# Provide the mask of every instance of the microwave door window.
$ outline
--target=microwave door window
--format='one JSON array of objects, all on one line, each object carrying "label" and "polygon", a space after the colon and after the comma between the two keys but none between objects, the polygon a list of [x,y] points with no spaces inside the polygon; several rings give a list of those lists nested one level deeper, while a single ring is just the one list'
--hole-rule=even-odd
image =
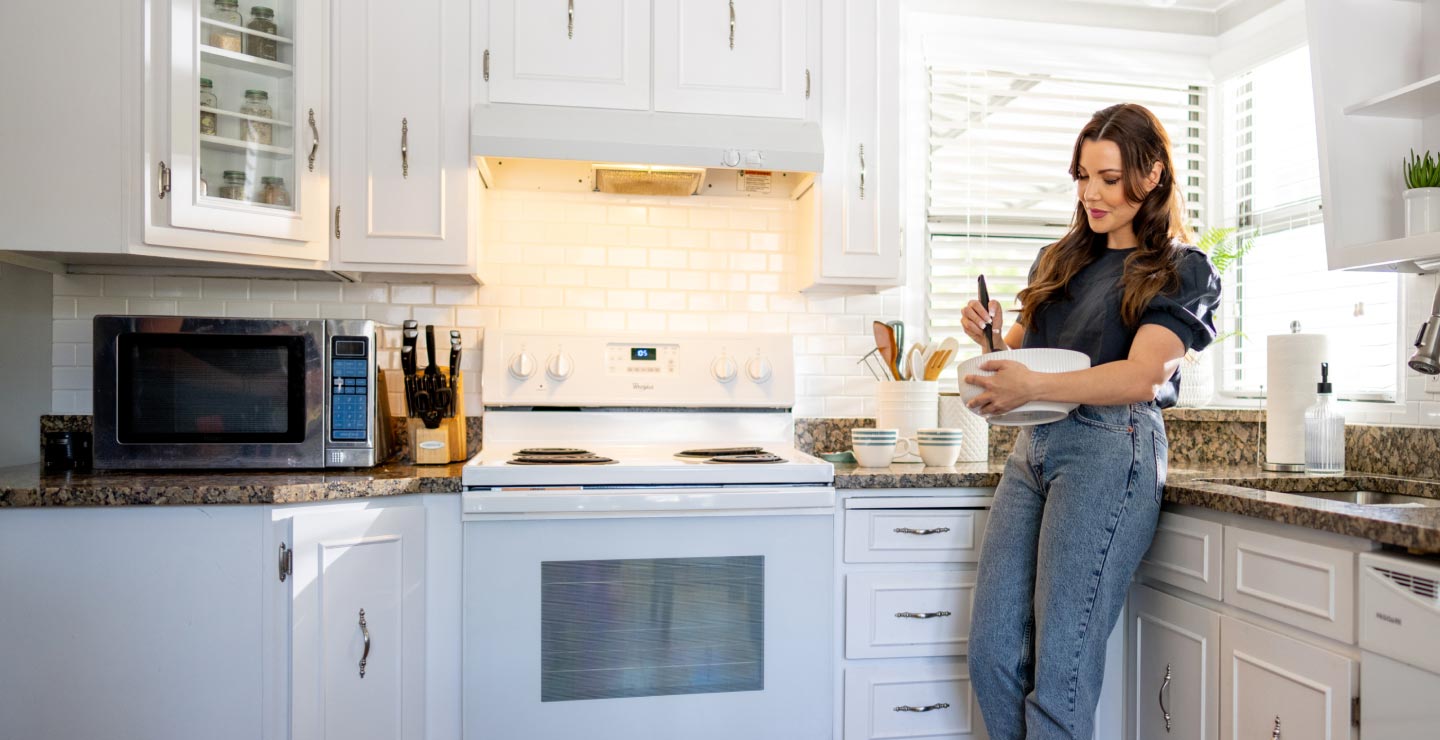
[{"label": "microwave door window", "polygon": [[208,335],[134,335],[121,336],[119,344],[118,434],[120,443],[298,443],[304,440],[305,417],[304,378],[304,339],[296,336]]}]

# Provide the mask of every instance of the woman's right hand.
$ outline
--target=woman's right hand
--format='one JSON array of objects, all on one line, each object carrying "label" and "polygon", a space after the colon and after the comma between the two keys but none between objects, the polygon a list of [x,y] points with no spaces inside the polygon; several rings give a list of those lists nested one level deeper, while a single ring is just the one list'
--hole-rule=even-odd
[{"label": "woman's right hand", "polygon": [[985,307],[977,300],[970,300],[966,305],[962,313],[962,328],[966,335],[987,353],[990,347],[986,340],[983,329],[984,325],[988,320],[992,323],[991,330],[996,350],[1003,350],[1007,348],[1003,338],[1003,312],[998,301],[992,300],[990,304],[988,317]]}]

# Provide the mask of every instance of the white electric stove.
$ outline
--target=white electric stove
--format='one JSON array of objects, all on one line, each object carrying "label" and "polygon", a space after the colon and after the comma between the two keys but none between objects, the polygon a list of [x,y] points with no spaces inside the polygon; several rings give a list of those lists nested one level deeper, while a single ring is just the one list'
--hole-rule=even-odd
[{"label": "white electric stove", "polygon": [[834,511],[833,467],[793,449],[793,344],[785,335],[665,337],[487,333],[485,340],[483,451],[464,467],[464,733],[467,740],[666,737],[675,740],[831,738]]}]

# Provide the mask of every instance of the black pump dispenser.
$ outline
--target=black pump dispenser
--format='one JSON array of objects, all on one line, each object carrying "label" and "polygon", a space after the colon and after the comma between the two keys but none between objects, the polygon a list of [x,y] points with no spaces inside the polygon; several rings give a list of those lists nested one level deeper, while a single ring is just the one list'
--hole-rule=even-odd
[{"label": "black pump dispenser", "polygon": [[1317,385],[1317,392],[1320,394],[1332,394],[1332,385],[1329,381],[1329,366],[1328,362],[1321,362],[1321,381]]}]

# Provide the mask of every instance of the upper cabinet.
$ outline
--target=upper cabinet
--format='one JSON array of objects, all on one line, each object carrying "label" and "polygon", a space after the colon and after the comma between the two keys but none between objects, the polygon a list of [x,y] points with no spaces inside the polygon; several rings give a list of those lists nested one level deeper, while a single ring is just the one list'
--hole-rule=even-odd
[{"label": "upper cabinet", "polygon": [[242,7],[237,0],[170,0],[169,11],[168,65],[157,66],[156,90],[164,90],[162,115],[152,121],[157,143],[155,209],[157,225],[323,244],[323,222],[328,198],[323,165],[319,160],[319,121],[325,120],[322,62],[325,32],[319,3],[305,0],[264,0]]},{"label": "upper cabinet", "polygon": [[490,0],[488,13],[489,43],[484,66],[490,102],[536,104],[646,110],[650,108],[650,0],[556,0],[542,3],[531,0]]},{"label": "upper cabinet", "polygon": [[790,118],[804,118],[811,79],[806,64],[806,0],[654,0],[655,110],[674,112]]},{"label": "upper cabinet", "polygon": [[1411,272],[1440,270],[1440,232],[1409,234],[1406,229],[1402,162],[1412,151],[1440,150],[1440,51],[1432,41],[1440,34],[1440,0],[1329,0],[1305,3],[1314,87],[1328,260],[1330,269],[1369,269]]},{"label": "upper cabinet", "polygon": [[478,273],[478,254],[467,224],[478,186],[469,155],[469,3],[465,0],[373,0],[363,3],[335,0],[331,7],[335,37],[333,96],[337,125],[332,128],[337,156],[333,169],[334,265],[337,269],[399,273]]},{"label": "upper cabinet", "polygon": [[900,285],[904,276],[901,250],[898,129],[899,117],[898,80],[897,9],[876,0],[836,0],[825,7],[822,76],[822,126],[825,150],[824,172],[809,193],[800,200],[801,209],[814,216],[815,224],[801,241],[814,247],[803,255],[800,288],[810,290],[876,289]]}]

